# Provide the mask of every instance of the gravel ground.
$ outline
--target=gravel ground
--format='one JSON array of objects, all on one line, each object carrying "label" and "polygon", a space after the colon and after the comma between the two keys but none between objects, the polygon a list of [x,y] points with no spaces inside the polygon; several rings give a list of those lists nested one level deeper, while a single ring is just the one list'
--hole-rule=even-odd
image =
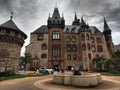
[{"label": "gravel ground", "polygon": [[0,82],[0,90],[42,90],[44,89],[40,89],[34,85],[35,82],[41,80],[45,80],[43,79],[49,78],[52,76],[50,75],[46,76],[34,77],[29,77],[25,78],[17,79],[8,80]]}]

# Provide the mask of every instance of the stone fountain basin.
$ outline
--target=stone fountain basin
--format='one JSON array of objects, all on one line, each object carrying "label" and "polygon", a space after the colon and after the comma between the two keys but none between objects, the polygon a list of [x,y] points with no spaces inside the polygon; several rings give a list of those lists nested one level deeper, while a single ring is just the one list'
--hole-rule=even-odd
[{"label": "stone fountain basin", "polygon": [[80,75],[82,76],[76,75],[69,75],[59,74],[55,74],[57,75],[53,75],[53,82],[57,84],[69,85],[74,86],[86,86],[84,87],[90,86],[94,86],[99,84],[102,83],[102,79],[101,74],[92,74],[88,75],[90,74],[86,75]]}]

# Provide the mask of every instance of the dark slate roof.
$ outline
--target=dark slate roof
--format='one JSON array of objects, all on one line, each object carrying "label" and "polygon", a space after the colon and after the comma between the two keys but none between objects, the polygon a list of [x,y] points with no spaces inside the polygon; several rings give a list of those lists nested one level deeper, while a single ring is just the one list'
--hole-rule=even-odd
[{"label": "dark slate roof", "polygon": [[27,37],[27,36],[24,32],[19,29],[13,21],[11,18],[10,20],[9,20],[6,22],[0,25],[0,28],[6,28],[11,29],[15,31],[20,32],[25,35],[26,39]]},{"label": "dark slate roof", "polygon": [[104,18],[104,31],[110,30],[110,29],[106,21],[105,16]]},{"label": "dark slate roof", "polygon": [[102,34],[102,33],[99,29],[94,26],[90,26],[89,29],[90,29],[92,34]]},{"label": "dark slate roof", "polygon": [[52,18],[56,18],[57,16],[58,20],[60,18],[60,14],[59,13],[58,8],[55,8],[53,13]]},{"label": "dark slate roof", "polygon": [[[71,25],[66,25],[64,29],[63,30],[64,33],[76,33],[75,34],[79,33],[80,27],[81,26]],[[36,30],[31,33],[33,34],[48,34],[49,32],[47,26],[48,25],[43,25]],[[90,30],[92,34],[102,34],[102,32],[100,30],[93,26],[90,26],[89,29]],[[73,31],[74,32],[72,32],[72,31]]]},{"label": "dark slate roof", "polygon": [[66,25],[63,31],[65,33],[76,33],[77,34],[80,27],[81,26],[71,25]]},{"label": "dark slate roof", "polygon": [[36,30],[31,33],[33,34],[47,34],[48,32],[48,30],[47,25],[43,25]]}]

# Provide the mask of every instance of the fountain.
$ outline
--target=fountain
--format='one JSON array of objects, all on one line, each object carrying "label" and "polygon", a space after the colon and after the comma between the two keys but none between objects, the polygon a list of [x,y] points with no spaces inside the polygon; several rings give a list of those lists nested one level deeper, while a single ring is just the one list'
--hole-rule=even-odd
[{"label": "fountain", "polygon": [[72,73],[74,74],[54,74],[53,77],[53,82],[56,84],[68,85],[73,86],[81,86],[86,87],[91,86],[95,86],[101,83],[102,83],[102,79],[101,74],[97,73],[86,73],[85,75],[85,72],[80,72],[78,68],[75,68],[74,72]]}]

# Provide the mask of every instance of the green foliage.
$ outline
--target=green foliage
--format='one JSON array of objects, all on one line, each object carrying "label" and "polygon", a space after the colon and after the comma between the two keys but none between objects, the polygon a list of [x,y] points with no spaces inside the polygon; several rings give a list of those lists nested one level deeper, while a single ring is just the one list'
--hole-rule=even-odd
[{"label": "green foliage", "polygon": [[20,57],[20,59],[24,65],[24,69],[26,70],[26,66],[27,64],[32,62],[33,59],[31,54],[29,53],[24,53],[24,55]]},{"label": "green foliage", "polygon": [[116,70],[110,70],[109,73],[114,74],[120,74],[120,72]]},{"label": "green foliage", "polygon": [[44,76],[49,74],[40,74],[30,75],[26,74],[28,75],[21,75],[17,74],[13,76],[1,77],[0,76],[0,81],[11,79],[20,78],[33,77],[40,76]]},{"label": "green foliage", "polygon": [[5,72],[5,76],[12,76],[16,75],[14,71],[12,70],[6,70]]}]

